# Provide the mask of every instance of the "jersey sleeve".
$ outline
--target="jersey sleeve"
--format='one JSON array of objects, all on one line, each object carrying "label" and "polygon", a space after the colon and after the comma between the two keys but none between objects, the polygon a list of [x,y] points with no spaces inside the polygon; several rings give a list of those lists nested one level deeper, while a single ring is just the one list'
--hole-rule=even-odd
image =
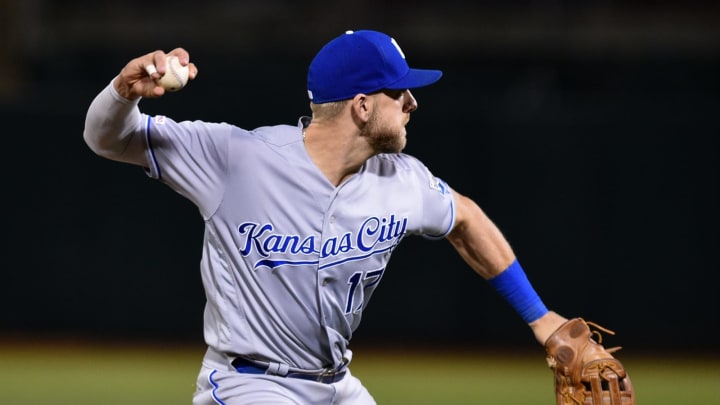
[{"label": "jersey sleeve", "polygon": [[226,172],[228,164],[228,142],[234,127],[225,123],[211,123],[199,121],[186,121],[178,122],[166,116],[145,116],[145,133],[147,144],[146,150],[148,165],[145,173],[150,177],[159,180],[190,200],[197,206],[200,212],[206,219],[214,213],[223,197]]},{"label": "jersey sleeve", "polygon": [[419,217],[420,225],[417,229],[418,234],[429,239],[438,239],[446,237],[453,228],[455,220],[455,210],[453,193],[450,187],[441,179],[433,174],[426,165],[416,158],[405,154],[398,155],[403,161],[402,166],[408,170],[411,179],[416,185],[420,206],[420,213]]}]

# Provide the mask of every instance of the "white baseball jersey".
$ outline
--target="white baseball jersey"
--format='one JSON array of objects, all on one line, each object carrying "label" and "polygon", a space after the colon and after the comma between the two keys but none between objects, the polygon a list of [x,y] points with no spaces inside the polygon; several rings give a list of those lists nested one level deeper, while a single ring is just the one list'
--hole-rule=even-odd
[{"label": "white baseball jersey", "polygon": [[330,183],[309,157],[303,144],[302,129],[310,119],[302,117],[297,126],[280,125],[263,127],[248,131],[227,123],[177,122],[167,117],[143,115],[141,134],[147,141],[148,175],[161,181],[196,204],[205,222],[201,269],[207,300],[204,317],[204,333],[207,344],[217,352],[241,355],[252,359],[286,364],[291,367],[310,370],[338,366],[343,360],[349,341],[374,290],[382,278],[392,252],[406,234],[416,234],[431,238],[443,238],[454,224],[453,198],[448,186],[433,175],[419,160],[406,154],[380,154],[369,159],[360,170],[337,187]]}]

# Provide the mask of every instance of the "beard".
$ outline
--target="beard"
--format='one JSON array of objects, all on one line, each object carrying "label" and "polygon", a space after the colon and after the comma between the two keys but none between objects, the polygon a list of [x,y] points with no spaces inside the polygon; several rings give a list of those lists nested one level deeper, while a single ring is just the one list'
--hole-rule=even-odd
[{"label": "beard", "polygon": [[372,113],[363,129],[364,134],[367,138],[369,144],[376,153],[400,153],[405,147],[407,142],[406,135],[406,130],[404,125],[394,125],[380,115],[377,110]]}]

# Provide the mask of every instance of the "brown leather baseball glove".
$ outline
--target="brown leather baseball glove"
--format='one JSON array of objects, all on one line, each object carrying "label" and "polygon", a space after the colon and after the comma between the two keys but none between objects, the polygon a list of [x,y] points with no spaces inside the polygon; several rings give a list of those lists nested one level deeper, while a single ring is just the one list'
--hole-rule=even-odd
[{"label": "brown leather baseball glove", "polygon": [[[557,405],[636,405],[635,394],[629,376],[620,362],[610,354],[621,348],[606,349],[601,345],[602,337],[598,331],[591,331],[589,325],[606,333],[613,334],[615,333],[578,317],[568,321],[555,331],[545,343],[548,364],[554,373]],[[598,343],[591,337],[594,333],[598,338]]]}]

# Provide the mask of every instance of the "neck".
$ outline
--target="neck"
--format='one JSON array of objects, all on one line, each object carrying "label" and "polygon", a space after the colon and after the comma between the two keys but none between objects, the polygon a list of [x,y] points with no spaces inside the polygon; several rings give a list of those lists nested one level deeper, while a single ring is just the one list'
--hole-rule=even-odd
[{"label": "neck", "polygon": [[360,168],[374,153],[357,129],[352,127],[348,128],[338,124],[317,123],[313,121],[303,132],[303,138],[306,149],[311,159],[319,169],[333,185],[337,186],[356,173]]}]

